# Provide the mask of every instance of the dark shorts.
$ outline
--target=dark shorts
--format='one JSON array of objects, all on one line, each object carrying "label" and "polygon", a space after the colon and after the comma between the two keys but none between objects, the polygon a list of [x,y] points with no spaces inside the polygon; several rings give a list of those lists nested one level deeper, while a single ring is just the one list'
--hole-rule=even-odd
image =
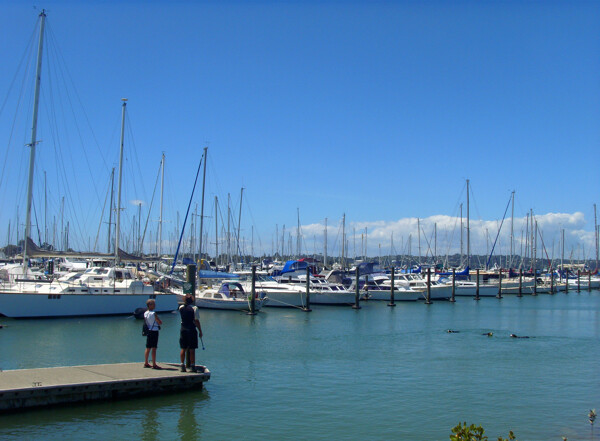
[{"label": "dark shorts", "polygon": [[146,348],[157,348],[158,341],[159,335],[159,331],[149,331],[148,336],[147,334]]},{"label": "dark shorts", "polygon": [[189,330],[181,329],[180,334],[180,341],[179,339],[181,349],[198,349],[198,334],[196,329]]}]

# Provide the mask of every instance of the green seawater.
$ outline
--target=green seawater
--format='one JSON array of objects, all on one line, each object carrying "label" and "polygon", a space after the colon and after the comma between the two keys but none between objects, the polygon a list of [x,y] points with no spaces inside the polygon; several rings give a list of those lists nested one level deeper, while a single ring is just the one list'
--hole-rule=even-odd
[{"label": "green seawater", "polygon": [[[519,440],[592,440],[586,412],[600,405],[600,291],[481,300],[460,297],[457,302],[401,303],[392,309],[383,302],[363,302],[360,311],[345,307],[313,307],[311,314],[295,309],[266,308],[253,318],[239,312],[202,310],[201,314],[206,350],[197,352],[200,361],[213,372],[205,390],[125,400],[45,409],[0,416],[0,440],[103,440],[122,439],[161,440],[298,439],[321,440],[448,440],[451,428],[461,420],[483,425],[491,440],[513,429]],[[0,318],[0,369],[12,369],[137,361],[142,366],[145,339],[141,335],[141,321],[126,317],[14,320]],[[159,361],[175,362],[178,358],[178,314],[164,314],[158,349]],[[511,339],[508,334],[528,335],[530,339]],[[449,335],[447,328],[461,331]],[[493,337],[482,336],[491,330]]]}]

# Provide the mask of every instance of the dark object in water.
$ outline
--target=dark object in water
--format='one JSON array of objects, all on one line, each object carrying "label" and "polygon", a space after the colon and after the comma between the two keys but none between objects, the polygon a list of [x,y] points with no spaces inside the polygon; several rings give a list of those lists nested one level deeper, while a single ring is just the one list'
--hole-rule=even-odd
[{"label": "dark object in water", "polygon": [[147,310],[147,308],[143,308],[139,307],[141,308],[136,308],[136,309],[133,314],[136,319],[142,319],[144,318],[144,314]]},{"label": "dark object in water", "polygon": [[482,335],[490,337],[493,336],[493,332],[489,332],[487,333],[483,333]]},{"label": "dark object in water", "polygon": [[458,333],[461,331],[451,330],[453,329],[449,329],[445,332],[450,333]]},{"label": "dark object in water", "polygon": [[519,336],[515,334],[510,334],[510,337],[513,338],[531,338],[528,336]]}]

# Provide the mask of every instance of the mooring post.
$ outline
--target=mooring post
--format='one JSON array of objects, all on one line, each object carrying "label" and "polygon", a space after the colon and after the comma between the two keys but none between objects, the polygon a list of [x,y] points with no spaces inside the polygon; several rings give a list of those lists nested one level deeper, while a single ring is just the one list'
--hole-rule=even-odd
[{"label": "mooring post", "polygon": [[578,269],[577,274],[577,292],[580,292],[580,281],[581,271],[582,270]]},{"label": "mooring post", "polygon": [[451,295],[450,302],[455,302],[455,287],[456,289],[455,280],[456,270],[454,267],[452,270],[452,290]]},{"label": "mooring post", "polygon": [[355,272],[355,304],[351,307],[354,309],[360,309],[360,298],[359,277],[359,268],[357,265]]},{"label": "mooring post", "polygon": [[[185,295],[190,294],[194,297],[194,302],[195,304],[196,282],[196,264],[188,264],[186,270],[186,281],[183,291]],[[191,362],[189,356],[189,348],[185,354],[185,363],[187,368],[191,368]]]},{"label": "mooring post", "polygon": [[478,268],[476,271],[476,289],[475,300],[480,300],[479,290],[480,280],[479,273],[480,275],[480,271]]},{"label": "mooring post", "polygon": [[534,283],[533,287],[532,296],[537,296],[537,272],[535,268],[533,271],[534,279]]},{"label": "mooring post", "polygon": [[550,279],[551,284],[550,289],[550,294],[554,294],[554,272],[551,268]]},{"label": "mooring post", "polygon": [[427,296],[425,304],[431,304],[431,270],[429,267],[427,270]]},{"label": "mooring post", "polygon": [[256,315],[255,301],[256,295],[256,285],[255,287],[256,279],[256,265],[252,265],[252,277],[251,292],[250,307],[250,311],[246,314],[249,315]]},{"label": "mooring post", "polygon": [[[567,270],[565,274],[565,293],[568,294],[569,290],[569,271]],[[564,269],[563,270],[564,272]]]},{"label": "mooring post", "polygon": [[302,309],[306,312],[310,312],[311,311],[310,306],[310,270],[308,266],[307,265],[306,272],[306,306]]},{"label": "mooring post", "polygon": [[521,268],[519,271],[519,284],[518,293],[517,297],[522,297],[522,290],[523,272]]},{"label": "mooring post", "polygon": [[391,268],[391,284],[390,297],[390,301],[387,305],[391,307],[396,307],[395,300],[394,292],[395,288],[395,269],[393,265]]},{"label": "mooring post", "polygon": [[502,299],[502,270],[500,267],[498,275],[498,292],[496,297],[499,299]]},{"label": "mooring post", "polygon": [[588,270],[588,291],[591,291],[591,272],[592,271]]}]

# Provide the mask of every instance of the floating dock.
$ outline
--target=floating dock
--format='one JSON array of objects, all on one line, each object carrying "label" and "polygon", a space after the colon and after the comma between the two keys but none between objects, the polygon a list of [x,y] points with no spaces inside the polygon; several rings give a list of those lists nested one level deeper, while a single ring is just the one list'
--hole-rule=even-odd
[{"label": "floating dock", "polygon": [[202,390],[204,382],[209,381],[211,372],[204,366],[204,373],[180,373],[179,364],[166,363],[160,364],[162,370],[144,368],[141,363],[131,363],[92,365],[0,371],[0,412],[24,410],[29,408],[40,407],[51,405],[126,398],[134,396],[192,390]]}]

